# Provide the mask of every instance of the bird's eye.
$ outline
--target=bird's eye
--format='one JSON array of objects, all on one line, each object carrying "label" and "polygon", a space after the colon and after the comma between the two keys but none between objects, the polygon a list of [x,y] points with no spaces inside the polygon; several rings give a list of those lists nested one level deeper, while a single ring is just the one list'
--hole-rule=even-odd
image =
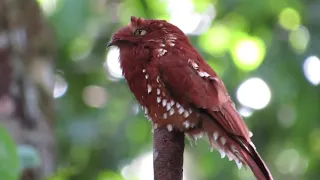
[{"label": "bird's eye", "polygon": [[147,32],[145,29],[144,29],[137,29],[134,33],[134,35],[138,36],[142,36],[148,33]]}]

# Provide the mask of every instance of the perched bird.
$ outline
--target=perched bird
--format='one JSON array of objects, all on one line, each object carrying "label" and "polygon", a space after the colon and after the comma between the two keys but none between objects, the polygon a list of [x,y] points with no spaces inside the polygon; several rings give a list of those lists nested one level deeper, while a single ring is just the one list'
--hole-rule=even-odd
[{"label": "perched bird", "polygon": [[234,104],[229,95],[224,84],[221,79],[200,54],[192,45],[188,38],[178,27],[163,20],[157,20],[145,19],[132,16],[129,24],[114,34],[109,42],[108,46],[117,46],[120,50],[120,62],[124,75],[129,87],[144,110],[147,118],[153,122],[154,128],[161,127],[167,127],[168,131],[176,130],[181,131],[195,139],[203,134],[208,136],[211,147],[216,149],[221,153],[221,157],[228,156],[229,160],[234,160],[240,169],[243,164],[250,167],[257,179],[262,180],[272,180],[273,178],[268,168],[256,150],[250,138],[250,132],[247,127],[242,118],[237,111]]}]

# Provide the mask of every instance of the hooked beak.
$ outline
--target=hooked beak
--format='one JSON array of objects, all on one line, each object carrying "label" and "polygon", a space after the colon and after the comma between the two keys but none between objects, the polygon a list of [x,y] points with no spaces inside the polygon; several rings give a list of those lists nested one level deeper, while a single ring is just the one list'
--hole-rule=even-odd
[{"label": "hooked beak", "polygon": [[107,45],[107,49],[108,48],[114,45],[114,41],[112,40],[110,40]]},{"label": "hooked beak", "polygon": [[107,48],[111,47],[112,46],[117,45],[118,42],[121,41],[121,38],[119,38],[114,36],[113,35],[111,39],[107,44]]}]

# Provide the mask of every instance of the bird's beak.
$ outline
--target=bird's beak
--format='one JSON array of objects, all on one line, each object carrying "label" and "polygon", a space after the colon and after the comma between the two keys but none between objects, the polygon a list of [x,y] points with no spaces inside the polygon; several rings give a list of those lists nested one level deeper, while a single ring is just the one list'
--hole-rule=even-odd
[{"label": "bird's beak", "polygon": [[114,45],[114,42],[112,38],[107,44],[107,48],[108,48]]},{"label": "bird's beak", "polygon": [[120,38],[113,36],[109,42],[108,41],[107,48],[108,48],[112,46],[117,45],[117,42],[121,40]]}]

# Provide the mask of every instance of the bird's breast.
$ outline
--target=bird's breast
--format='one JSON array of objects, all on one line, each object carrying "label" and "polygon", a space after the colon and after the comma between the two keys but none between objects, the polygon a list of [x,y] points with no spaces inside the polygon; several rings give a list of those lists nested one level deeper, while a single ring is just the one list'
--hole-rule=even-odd
[{"label": "bird's breast", "polygon": [[154,123],[154,128],[165,126],[170,130],[174,129],[184,130],[194,126],[198,123],[199,120],[197,111],[194,108],[187,104],[183,104],[173,97],[170,92],[163,83],[161,79],[157,73],[143,68],[141,77],[143,77],[143,80],[139,80],[141,88],[144,89],[142,93],[138,95],[137,93],[136,97],[138,100],[141,99],[139,102],[141,104],[145,114],[148,119]]}]

